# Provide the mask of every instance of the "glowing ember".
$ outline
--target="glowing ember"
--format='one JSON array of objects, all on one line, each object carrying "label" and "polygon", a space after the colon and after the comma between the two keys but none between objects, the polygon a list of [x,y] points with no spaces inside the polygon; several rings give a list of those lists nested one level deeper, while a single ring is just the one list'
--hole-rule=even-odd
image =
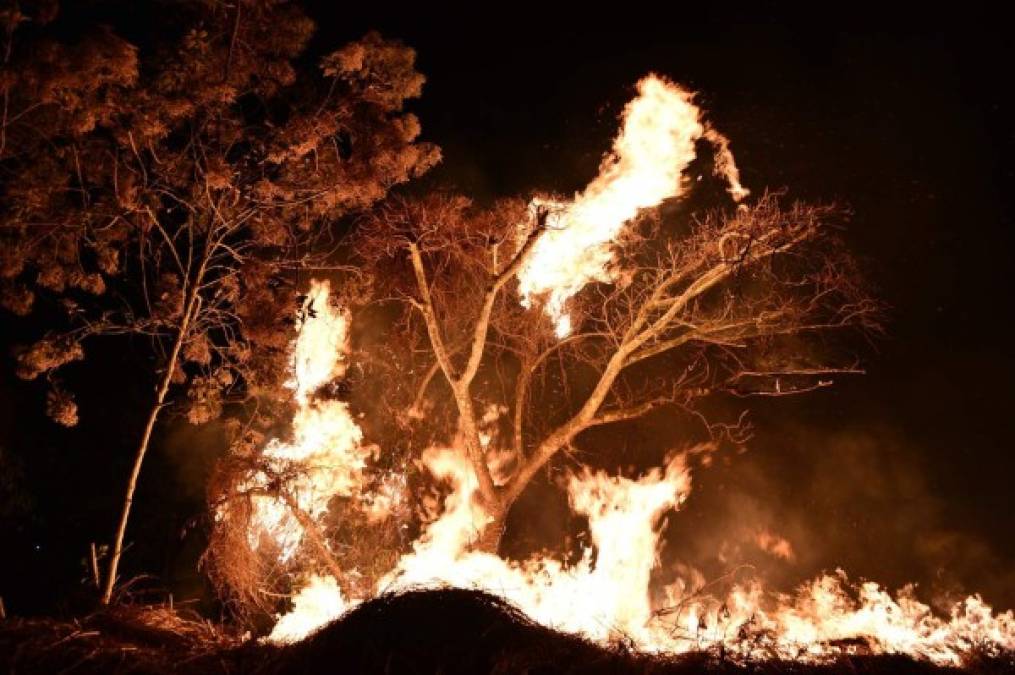
[{"label": "glowing ember", "polygon": [[737,202],[749,193],[739,183],[739,174],[725,138],[702,121],[700,109],[693,103],[693,94],[673,83],[651,74],[638,82],[638,96],[627,105],[623,114],[623,126],[610,154],[604,159],[598,176],[570,203],[540,202],[552,210],[548,230],[536,245],[527,263],[519,273],[520,289],[524,303],[531,303],[535,297],[545,298],[545,311],[554,321],[558,338],[566,337],[572,329],[565,308],[566,301],[592,281],[608,282],[613,280],[613,244],[621,235],[624,225],[640,211],[683,193],[684,171],[696,156],[695,143],[702,137],[717,146],[715,169],[728,183],[731,195]]}]

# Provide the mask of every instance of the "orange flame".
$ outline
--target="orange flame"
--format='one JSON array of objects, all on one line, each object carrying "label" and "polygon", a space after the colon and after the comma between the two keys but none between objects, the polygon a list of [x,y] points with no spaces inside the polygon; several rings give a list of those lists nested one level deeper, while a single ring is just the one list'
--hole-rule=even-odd
[{"label": "orange flame", "polygon": [[[297,337],[293,344],[292,373],[288,386],[294,390],[298,408],[292,423],[292,439],[286,442],[274,439],[263,449],[262,456],[268,468],[251,476],[242,489],[255,493],[272,482],[269,476],[290,476],[283,487],[301,511],[317,520],[325,513],[330,499],[337,495],[354,495],[360,490],[363,470],[372,449],[362,444],[362,432],[351,415],[345,402],[314,398],[314,391],[345,371],[348,317],[330,303],[330,287],[327,281],[312,281],[303,316],[297,326]],[[280,548],[280,561],[290,560],[302,541],[304,531],[285,499],[272,494],[256,494],[253,498],[253,525],[248,534],[255,549],[265,533]]]},{"label": "orange flame", "polygon": [[656,206],[666,199],[679,196],[684,190],[684,171],[696,155],[695,142],[703,138],[716,145],[716,171],[728,182],[731,195],[737,202],[749,193],[739,182],[739,174],[726,138],[702,122],[700,109],[694,104],[692,93],[656,75],[648,75],[637,84],[638,96],[627,105],[623,114],[623,126],[610,154],[604,158],[598,176],[570,203],[541,201],[537,203],[550,207],[552,215],[546,232],[536,244],[527,262],[519,272],[520,290],[524,304],[530,304],[536,298],[545,298],[545,310],[555,323],[557,337],[565,337],[571,329],[565,303],[590,282],[612,282],[613,245],[621,235],[625,224],[642,209]]},{"label": "orange flame", "polygon": [[[872,653],[900,653],[946,665],[957,665],[973,649],[1015,649],[1015,616],[1011,611],[997,615],[976,595],[954,606],[950,618],[938,617],[906,587],[894,598],[874,583],[851,584],[842,571],[808,582],[794,596],[769,593],[756,584],[735,586],[725,598],[703,598],[683,579],[669,584],[661,601],[650,596],[650,578],[658,563],[659,521],[666,512],[678,509],[691,490],[687,453],[676,454],[667,464],[636,480],[587,471],[570,479],[569,494],[572,509],[588,517],[592,541],[577,564],[566,566],[551,557],[536,557],[521,563],[469,549],[490,519],[474,498],[478,485],[465,453],[452,448],[434,448],[424,453],[424,463],[435,477],[452,484],[442,513],[376,589],[377,593],[413,588],[451,586],[486,590],[509,600],[537,622],[602,642],[622,639],[647,652],[679,653],[722,646],[727,654],[748,658],[778,658],[818,662],[863,649]],[[365,599],[345,600],[332,580],[313,576],[294,599],[293,610],[281,618],[269,639],[278,642],[296,641]]]}]

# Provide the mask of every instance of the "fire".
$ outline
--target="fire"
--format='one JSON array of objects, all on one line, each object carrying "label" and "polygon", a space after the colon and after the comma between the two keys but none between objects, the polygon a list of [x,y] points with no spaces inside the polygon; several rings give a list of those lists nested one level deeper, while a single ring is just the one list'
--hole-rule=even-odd
[{"label": "fire", "polygon": [[283,643],[297,642],[318,628],[341,616],[349,607],[343,597],[337,582],[334,578],[312,575],[307,578],[305,585],[292,597],[293,610],[280,618],[273,628],[269,638],[272,642]]},{"label": "fire", "polygon": [[726,138],[703,122],[701,110],[694,104],[692,93],[656,75],[648,75],[637,84],[638,96],[627,105],[623,114],[623,125],[610,153],[603,159],[598,176],[571,202],[538,202],[552,210],[548,230],[536,244],[527,263],[519,272],[520,292],[524,303],[530,303],[536,298],[544,299],[546,312],[554,322],[558,338],[566,337],[571,331],[570,319],[565,308],[567,301],[590,282],[612,282],[614,278],[612,246],[622,234],[623,227],[640,211],[682,194],[686,183],[684,172],[696,156],[696,142],[700,139],[709,140],[716,148],[715,170],[728,183],[730,195],[738,202],[749,193],[740,183],[738,170]]},{"label": "fire", "polygon": [[449,482],[454,490],[447,498],[442,516],[429,526],[414,548],[381,583],[379,591],[447,585],[488,590],[505,597],[535,619],[562,630],[579,633],[595,639],[608,640],[619,635],[641,636],[646,644],[651,640],[647,628],[651,615],[648,580],[656,559],[658,517],[680,503],[690,489],[690,475],[685,465],[685,454],[678,454],[662,469],[654,469],[637,480],[589,472],[571,478],[568,490],[573,509],[589,517],[593,543],[599,554],[587,547],[579,564],[569,568],[552,558],[538,557],[519,564],[470,548],[489,518],[473,498],[478,486],[470,465],[461,451],[447,448],[428,451],[423,460],[435,477]]},{"label": "fire", "polygon": [[333,496],[358,494],[363,472],[372,449],[362,444],[362,432],[351,415],[346,403],[326,398],[316,399],[313,394],[322,386],[345,372],[346,362],[348,317],[329,302],[330,287],[327,281],[313,281],[307,296],[292,350],[292,377],[287,384],[294,391],[298,408],[292,423],[292,438],[288,441],[273,440],[264,448],[262,456],[267,469],[252,475],[243,490],[255,493],[269,484],[274,476],[287,476],[283,489],[292,502],[273,494],[257,494],[253,497],[254,525],[248,533],[253,547],[257,548],[263,535],[267,535],[279,549],[281,562],[289,560],[298,549],[305,532],[295,509],[315,520],[326,512],[329,501]]},{"label": "fire", "polygon": [[784,538],[767,530],[760,530],[755,537],[755,542],[759,548],[773,556],[786,561],[791,561],[795,559],[796,555],[790,542]]},{"label": "fire", "polygon": [[[840,569],[836,574],[823,576],[803,585],[794,597],[780,596],[766,598],[759,589],[753,591],[735,590],[731,599],[732,612],[726,620],[712,624],[710,639],[717,640],[722,629],[750,626],[740,647],[745,655],[763,655],[767,652],[789,659],[819,660],[858,649],[849,641],[861,640],[869,652],[906,654],[942,665],[961,665],[964,656],[976,649],[997,650],[1015,648],[1015,616],[1011,611],[997,615],[977,596],[970,596],[953,607],[948,619],[935,615],[930,607],[916,600],[913,587],[905,587],[894,597],[874,582],[851,583]],[[764,606],[765,599],[775,606],[766,612]]]},{"label": "fire", "polygon": [[314,391],[345,372],[345,356],[347,349],[348,318],[329,302],[330,284],[326,281],[313,280],[297,323],[297,338],[293,344],[292,367],[292,377],[286,384],[296,392],[297,401],[305,405]]},{"label": "fire", "polygon": [[[652,597],[650,579],[658,564],[659,522],[666,513],[677,510],[691,491],[690,452],[675,454],[665,467],[656,468],[636,479],[589,471],[571,477],[568,488],[572,509],[588,518],[592,540],[577,564],[566,566],[552,557],[536,557],[519,564],[471,548],[489,518],[475,499],[477,481],[463,452],[453,448],[432,448],[422,458],[434,477],[451,485],[442,515],[429,525],[414,547],[377,586],[376,593],[423,587],[451,586],[486,590],[508,599],[533,619],[554,628],[603,642],[621,639],[646,652],[678,653],[722,646],[727,654],[748,658],[778,658],[816,662],[859,651],[906,654],[944,665],[958,665],[972,649],[1015,649],[1015,613],[996,614],[976,595],[954,606],[948,619],[938,616],[907,587],[894,597],[873,582],[852,584],[842,571],[810,581],[792,595],[769,593],[756,584],[735,585],[724,598],[701,597],[698,585],[679,578],[665,587],[661,599]],[[297,641],[367,598],[345,600],[333,579],[312,576],[294,597],[292,611],[282,616],[268,639],[282,643]]]},{"label": "fire", "polygon": [[[693,466],[708,464],[710,446],[673,453],[664,464],[634,478],[587,471],[570,477],[567,487],[571,509],[588,518],[591,541],[576,563],[568,565],[550,556],[537,556],[524,562],[510,561],[473,547],[491,519],[477,498],[478,480],[459,439],[451,439],[449,446],[428,448],[421,460],[434,479],[450,489],[437,516],[372,591],[377,594],[422,586],[451,586],[482,589],[500,595],[543,624],[603,642],[621,639],[644,651],[674,653],[719,647],[732,656],[819,661],[861,649],[876,653],[901,653],[943,664],[957,664],[974,649],[1015,649],[1015,613],[996,613],[977,596],[968,597],[943,618],[917,599],[913,587],[892,595],[873,582],[853,583],[841,572],[816,578],[789,595],[768,592],[756,582],[738,583],[721,596],[708,595],[702,575],[690,569],[666,580],[657,580],[662,518],[679,510],[691,491]],[[638,211],[682,193],[685,170],[695,156],[695,142],[704,139],[716,147],[716,171],[724,177],[735,201],[745,197],[727,140],[705,124],[690,92],[657,76],[640,81],[637,96],[625,109],[621,131],[597,178],[570,203],[557,203],[552,228],[542,234],[519,278],[523,302],[542,301],[561,338],[571,331],[566,301],[590,282],[614,280],[612,245]],[[306,534],[296,510],[317,521],[334,495],[354,497],[371,519],[380,519],[405,490],[405,477],[392,476],[367,490],[363,474],[373,452],[345,404],[319,395],[317,390],[346,370],[349,315],[330,302],[327,282],[313,282],[293,346],[291,386],[298,406],[289,441],[271,441],[263,450],[265,469],[249,477],[247,488],[267,487],[273,476],[285,476],[283,490],[291,499],[266,494],[255,497],[255,517],[249,535],[253,547],[272,541],[281,563],[292,560]],[[334,577],[307,574],[268,639],[280,643],[297,641],[369,597],[345,597]],[[492,406],[483,419],[482,441],[494,470],[500,461],[494,421],[505,411]],[[755,545],[787,561],[796,555],[789,542],[771,531],[755,532]]]}]

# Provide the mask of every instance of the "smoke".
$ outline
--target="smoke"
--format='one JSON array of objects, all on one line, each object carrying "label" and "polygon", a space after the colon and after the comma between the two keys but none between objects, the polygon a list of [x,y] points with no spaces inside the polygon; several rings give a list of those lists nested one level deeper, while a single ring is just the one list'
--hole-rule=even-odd
[{"label": "smoke", "polygon": [[[921,597],[943,610],[974,591],[982,594],[987,601],[1002,608],[1015,607],[1015,571],[989,542],[952,522],[947,501],[936,488],[919,444],[894,429],[812,413],[829,406],[820,398],[755,403],[750,414],[756,431],[746,447],[724,446],[694,472],[695,487],[679,512],[667,515],[657,579],[694,569],[703,583],[734,573],[737,578],[757,577],[773,590],[790,591],[805,580],[841,567],[857,578],[874,579],[893,589],[915,582]],[[636,475],[643,467],[658,465],[670,447],[705,440],[699,423],[691,418],[663,413],[586,435],[582,442],[587,451],[580,459],[614,474]],[[544,549],[562,557],[573,556],[588,539],[587,523],[569,508],[559,479],[536,483],[515,506],[503,551],[519,561]],[[718,419],[736,415],[736,406],[717,407],[708,413]]]},{"label": "smoke", "polygon": [[[670,519],[663,558],[665,564],[687,565],[701,571],[705,578],[716,578],[744,565],[775,589],[789,590],[806,578],[841,567],[855,577],[875,579],[893,589],[915,581],[922,597],[944,607],[976,590],[990,603],[1006,608],[1015,605],[1015,574],[987,542],[967,532],[957,532],[948,520],[948,506],[927,475],[918,447],[896,432],[883,428],[830,427],[827,420],[804,424],[785,413],[754,416],[759,426],[746,454],[722,454],[710,468],[696,472],[697,488],[679,515]],[[794,555],[780,556],[774,547],[784,539]]]}]

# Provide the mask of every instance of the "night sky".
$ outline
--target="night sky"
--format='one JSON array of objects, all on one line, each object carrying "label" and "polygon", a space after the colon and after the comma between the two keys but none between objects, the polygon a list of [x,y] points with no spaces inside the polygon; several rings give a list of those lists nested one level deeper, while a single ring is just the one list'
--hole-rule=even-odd
[{"label": "night sky", "polygon": [[[421,118],[425,138],[442,146],[445,162],[414,189],[448,185],[480,200],[537,190],[574,192],[594,176],[637,78],[653,70],[700,92],[698,102],[732,143],[746,187],[786,188],[790,197],[844,203],[855,213],[846,236],[889,308],[886,339],[859,346],[869,373],[810,396],[752,402],[749,406],[756,433],[747,450],[695,475],[695,490],[682,513],[669,517],[665,563],[680,558],[710,571],[736,561],[753,563],[775,584],[787,589],[818,572],[836,568],[892,586],[918,581],[927,594],[980,591],[1001,609],[1015,606],[1015,526],[1012,322],[1012,156],[1015,134],[1009,65],[1014,61],[1001,18],[962,4],[963,15],[855,7],[838,15],[773,3],[751,3],[751,9],[657,9],[620,2],[607,12],[588,4],[566,11],[524,6],[375,8],[356,10],[323,0],[308,3],[320,26],[312,50],[322,54],[372,28],[413,45],[428,83],[413,109]],[[131,374],[146,365],[144,345],[118,344],[99,348],[93,364],[77,368],[67,383],[84,389],[79,429],[57,429],[42,416],[41,385],[16,381],[8,351],[30,332],[5,314],[0,332],[5,361],[0,382],[0,444],[20,465],[29,514],[9,521],[0,549],[0,595],[24,612],[72,604],[88,541],[108,539],[150,386]],[[151,572],[183,598],[202,593],[195,562],[201,548],[202,480],[221,441],[215,428],[197,429],[172,419],[164,425],[141,480],[125,563],[127,574]],[[749,543],[747,533],[764,526],[788,538],[798,554],[793,562],[774,561]],[[655,418],[623,435],[625,461],[638,464],[666,422]],[[560,527],[552,509],[522,501],[518,510],[550,536]],[[144,17],[132,17],[124,29],[140,30]]]}]

